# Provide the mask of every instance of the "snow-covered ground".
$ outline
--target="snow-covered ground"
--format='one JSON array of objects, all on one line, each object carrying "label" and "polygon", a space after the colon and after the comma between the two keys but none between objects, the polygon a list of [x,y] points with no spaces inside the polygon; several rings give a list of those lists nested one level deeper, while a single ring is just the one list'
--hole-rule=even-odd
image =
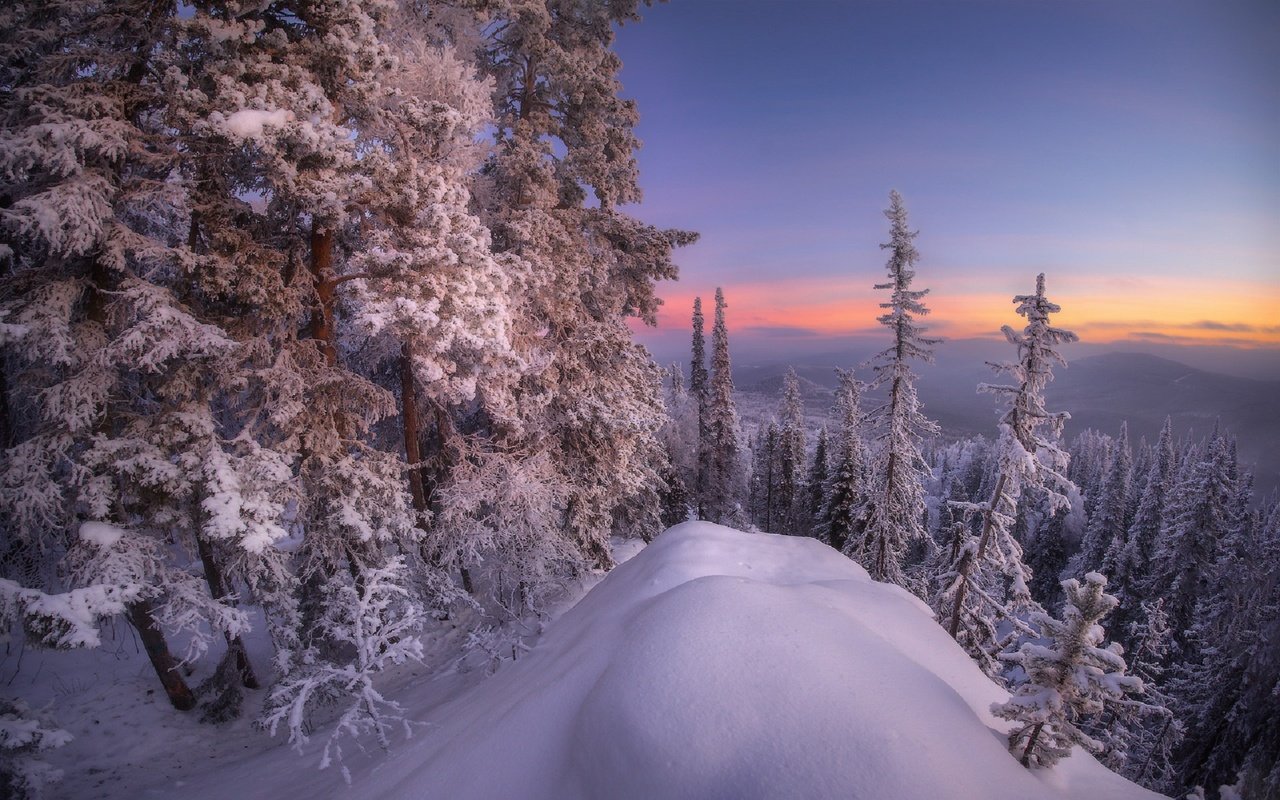
[{"label": "snow-covered ground", "polygon": [[[298,798],[647,798],[984,798],[1087,798],[1091,800],[1155,798],[1079,751],[1050,770],[1025,770],[1005,749],[1002,723],[987,708],[1008,696],[979,671],[916,599],[897,587],[871,582],[862,568],[815,540],[739,532],[704,522],[674,527],[610,574],[550,626],[534,648],[484,681],[474,673],[393,676],[390,690],[423,725],[386,755],[376,750],[349,760],[353,786],[282,746],[268,747],[245,721],[214,729],[167,711],[145,680],[144,661],[122,657],[123,673],[65,689],[64,698],[111,717],[95,721],[105,735],[84,734],[57,760],[73,757],[81,770],[63,788],[69,797]],[[103,770],[86,781],[88,767]],[[132,767],[112,770],[110,760]],[[113,751],[109,761],[95,750]]]}]

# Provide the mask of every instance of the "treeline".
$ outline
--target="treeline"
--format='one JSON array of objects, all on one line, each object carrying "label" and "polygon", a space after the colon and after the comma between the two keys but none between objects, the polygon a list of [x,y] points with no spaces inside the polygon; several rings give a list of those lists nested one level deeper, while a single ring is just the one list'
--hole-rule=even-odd
[{"label": "treeline", "polygon": [[[923,290],[911,289],[916,254],[900,198],[895,194],[886,213],[891,223],[888,298],[879,321],[892,333],[892,345],[873,359],[868,383],[841,369],[831,418],[810,445],[799,379],[788,369],[777,413],[748,438],[739,429],[733,409],[711,403],[703,354],[700,304],[694,306],[692,379],[686,388],[679,364],[670,367],[667,400],[672,419],[662,436],[673,462],[664,514],[671,523],[688,515],[775,533],[814,536],[855,559],[875,578],[902,584],[932,605],[941,623],[991,677],[1009,687],[1014,697],[993,711],[1016,722],[1009,747],[1023,762],[1050,765],[1077,743],[1095,752],[1106,765],[1145,786],[1174,794],[1203,786],[1262,798],[1280,794],[1280,584],[1280,508],[1275,497],[1257,505],[1250,475],[1238,465],[1234,438],[1217,428],[1206,438],[1175,441],[1169,421],[1156,442],[1131,445],[1124,426],[1116,438],[1089,430],[1066,447],[1059,439],[1067,414],[1046,409],[1045,393],[1055,367],[1066,365],[1057,349],[1077,338],[1049,321],[1061,309],[1047,298],[1043,274],[1033,293],[1013,298],[1024,328],[1003,330],[1017,358],[991,366],[1009,382],[979,386],[1005,407],[993,441],[981,437],[943,446],[916,399],[911,361],[929,361],[932,344],[915,320],[926,312]],[[727,345],[712,367],[712,382],[729,383]],[[739,466],[731,482],[710,465],[731,460]],[[737,430],[728,448],[712,428]],[[880,399],[864,410],[867,394]]]},{"label": "treeline", "polygon": [[[373,673],[422,652],[415,633],[423,622],[471,608],[508,617],[532,611],[576,574],[611,565],[610,534],[652,536],[659,528],[661,373],[628,332],[627,318],[654,319],[656,281],[675,277],[672,251],[695,235],[646,225],[617,209],[638,201],[636,107],[619,96],[613,26],[637,20],[638,1],[583,3],[560,0],[187,2],[44,0],[4,4],[0,20],[0,609],[8,623],[24,623],[30,641],[64,647],[92,645],[101,617],[122,614],[136,628],[173,705],[220,720],[239,713],[241,688],[273,683],[263,723],[303,743],[314,706],[349,701],[337,731],[385,733],[395,707],[370,688]],[[246,602],[262,606],[276,653],[273,665],[250,664],[242,639],[249,626]],[[224,646],[222,665],[201,687],[189,686],[182,665]],[[172,652],[174,635],[191,648]]]}]

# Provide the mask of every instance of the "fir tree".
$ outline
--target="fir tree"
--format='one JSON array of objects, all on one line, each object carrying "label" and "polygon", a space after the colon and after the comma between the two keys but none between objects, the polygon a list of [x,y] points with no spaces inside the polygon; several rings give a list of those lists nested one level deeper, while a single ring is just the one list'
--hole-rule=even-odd
[{"label": "fir tree", "polygon": [[824,501],[817,524],[818,537],[837,550],[845,551],[862,538],[866,526],[870,461],[863,435],[863,416],[860,406],[861,386],[851,371],[838,370],[840,384],[836,394],[837,433],[835,457],[831,465]]},{"label": "fir tree", "polygon": [[755,442],[752,447],[752,469],[750,481],[751,493],[750,503],[752,515],[756,525],[766,532],[775,532],[774,524],[777,518],[779,432],[776,420],[772,418],[758,429]]},{"label": "fir tree", "polygon": [[918,253],[912,242],[918,234],[910,230],[901,196],[894,190],[886,216],[891,222],[891,241],[880,246],[891,252],[886,268],[890,281],[874,287],[891,291],[890,300],[879,305],[888,311],[877,320],[893,332],[894,343],[874,358],[872,389],[888,389],[887,401],[868,415],[879,430],[878,445],[871,472],[870,502],[865,534],[846,544],[844,549],[860,561],[875,580],[906,584],[902,561],[908,547],[927,536],[922,524],[924,514],[923,483],[928,473],[919,449],[922,438],[938,433],[937,425],[923,416],[915,387],[916,377],[910,366],[912,359],[932,363],[931,346],[940,340],[924,337],[922,328],[914,318],[929,313],[922,300],[929,290],[912,290]]},{"label": "fir tree", "polygon": [[1122,559],[1129,523],[1127,513],[1131,480],[1132,456],[1128,440],[1127,423],[1122,423],[1119,437],[1113,443],[1097,500],[1092,505],[1084,538],[1077,554],[1073,557],[1069,571],[1078,574],[1091,564],[1101,564],[1108,574],[1114,574],[1116,564]]},{"label": "fir tree", "polygon": [[709,379],[706,364],[704,326],[701,297],[694,297],[692,318],[692,353],[690,375],[690,393],[696,404],[696,414],[697,422],[695,448],[697,454],[694,493],[698,519],[705,518],[704,496],[706,492],[706,482],[710,449],[708,421]]},{"label": "fir tree", "polygon": [[1144,702],[1118,706],[1111,715],[1111,727],[1106,732],[1108,746],[1103,760],[1109,767],[1140,784],[1159,791],[1173,791],[1171,785],[1173,754],[1185,731],[1184,723],[1171,711],[1175,701],[1161,686],[1165,670],[1163,663],[1169,650],[1171,635],[1162,600],[1140,603],[1140,611],[1126,638],[1134,645],[1126,656],[1131,673],[1142,680],[1145,688]]},{"label": "fir tree", "polygon": [[1099,621],[1115,608],[1117,599],[1104,593],[1106,578],[1095,572],[1086,573],[1084,585],[1072,578],[1062,583],[1067,599],[1061,621],[1041,611],[1031,616],[1048,640],[1047,644],[1025,642],[1017,653],[1001,656],[1023,667],[1028,680],[1019,686],[1007,702],[992,704],[992,713],[1018,724],[1009,735],[1009,748],[1025,767],[1034,764],[1048,768],[1069,755],[1073,746],[1078,744],[1097,753],[1103,746],[1080,729],[1084,718],[1101,713],[1109,702],[1121,700],[1128,693],[1142,692],[1143,684],[1140,678],[1124,675],[1126,666],[1118,645],[1103,645],[1105,633]]},{"label": "fir tree", "polygon": [[1052,327],[1048,316],[1061,310],[1046,298],[1044,274],[1040,274],[1033,295],[1016,295],[1017,312],[1028,320],[1021,334],[1004,325],[1003,331],[1008,341],[1017,347],[1018,361],[992,364],[996,372],[1011,376],[1014,385],[983,385],[979,388],[1003,398],[1008,407],[1001,420],[995,455],[997,479],[989,501],[981,504],[958,502],[955,507],[981,517],[981,534],[975,543],[963,549],[942,577],[943,588],[935,599],[935,607],[949,619],[949,633],[975,654],[992,652],[994,629],[989,618],[1034,608],[1029,587],[1030,571],[1024,562],[1020,543],[1014,538],[1011,528],[1024,487],[1030,486],[1048,498],[1049,514],[1067,505],[1068,483],[1063,473],[1067,460],[1056,441],[1067,414],[1045,410],[1044,390],[1053,377],[1053,366],[1066,364],[1056,348],[1077,338],[1072,332]]},{"label": "fir tree", "polygon": [[804,463],[806,452],[803,407],[798,378],[793,368],[789,367],[784,379],[784,391],[780,411],[781,424],[778,437],[778,489],[776,503],[779,526],[778,532],[796,535],[802,532],[803,520]]},{"label": "fir tree", "polygon": [[1197,604],[1201,602],[1218,554],[1219,543],[1231,527],[1231,506],[1236,490],[1229,477],[1229,448],[1224,438],[1216,433],[1206,448],[1187,457],[1163,518],[1160,536],[1153,551],[1150,590],[1165,599],[1177,653],[1184,653],[1189,644],[1187,634],[1193,626]]},{"label": "fir tree", "polygon": [[818,535],[818,521],[825,503],[826,494],[831,469],[827,427],[824,423],[819,430],[813,457],[806,480],[805,517],[809,535]]},{"label": "fir tree", "polygon": [[732,524],[741,517],[747,479],[744,447],[733,394],[734,390],[725,313],[726,306],[722,289],[717,288],[714,326],[712,336],[713,355],[709,389],[708,420],[707,496],[705,506],[707,519],[724,524]]},{"label": "fir tree", "polygon": [[1172,433],[1172,420],[1166,416],[1153,457],[1144,478],[1138,506],[1126,537],[1125,547],[1116,570],[1122,577],[1122,587],[1132,593],[1148,597],[1146,586],[1155,544],[1161,529],[1167,499],[1172,497],[1174,480],[1177,472],[1177,462]]}]

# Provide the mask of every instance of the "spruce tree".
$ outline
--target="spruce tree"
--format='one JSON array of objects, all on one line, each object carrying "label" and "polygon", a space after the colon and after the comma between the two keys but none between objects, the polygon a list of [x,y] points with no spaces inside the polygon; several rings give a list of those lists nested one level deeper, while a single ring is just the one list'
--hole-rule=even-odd
[{"label": "spruce tree", "polygon": [[697,428],[694,445],[696,453],[694,491],[695,503],[698,519],[705,518],[704,496],[706,492],[706,482],[710,449],[708,421],[709,379],[706,365],[704,323],[701,298],[695,296],[693,306],[690,381],[690,393],[696,405]]},{"label": "spruce tree", "polygon": [[923,483],[929,473],[920,451],[921,439],[938,434],[937,425],[922,414],[915,386],[916,377],[909,362],[916,360],[932,363],[931,346],[940,340],[925,337],[916,317],[929,313],[922,301],[928,290],[911,289],[919,256],[913,242],[918,233],[910,230],[901,196],[895,190],[890,197],[890,208],[884,212],[891,224],[891,240],[880,247],[891,252],[886,268],[890,281],[874,287],[890,291],[890,300],[879,305],[888,311],[877,319],[893,333],[893,344],[874,357],[871,389],[887,389],[887,400],[868,415],[877,432],[877,445],[871,471],[869,512],[864,535],[846,544],[844,549],[867,568],[873,579],[904,585],[908,582],[901,563],[909,547],[927,536],[922,523],[924,512]]},{"label": "spruce tree", "polygon": [[[484,49],[487,70],[494,80],[496,149],[486,169],[489,189],[481,199],[482,215],[493,231],[495,250],[518,258],[529,267],[517,289],[523,299],[514,316],[512,336],[516,354],[528,367],[514,393],[509,417],[490,422],[485,431],[494,441],[482,459],[504,462],[507,474],[526,478],[503,484],[509,494],[534,481],[549,486],[539,512],[494,522],[526,530],[488,562],[505,564],[501,579],[512,587],[555,585],[566,575],[587,568],[612,566],[608,540],[617,520],[654,518],[655,508],[621,511],[656,496],[659,429],[664,421],[656,368],[647,352],[632,341],[628,317],[654,322],[657,308],[656,282],[675,277],[672,249],[695,240],[695,234],[655,228],[617,210],[641,199],[636,167],[635,104],[620,97],[619,60],[611,48],[616,24],[638,19],[636,1],[600,5],[502,0],[488,7],[491,36]],[[617,534],[642,533],[619,523]]]},{"label": "spruce tree", "polygon": [[780,425],[778,447],[778,494],[776,501],[779,528],[777,532],[795,535],[802,533],[803,519],[806,437],[804,426],[804,409],[798,378],[793,368],[789,368],[784,377],[782,402],[780,409]]},{"label": "spruce tree", "polygon": [[993,618],[1035,608],[1028,585],[1032,577],[1011,527],[1024,490],[1032,489],[1047,498],[1049,514],[1067,505],[1066,457],[1056,442],[1067,414],[1045,410],[1044,393],[1055,365],[1066,365],[1056,347],[1077,340],[1074,333],[1051,326],[1049,316],[1061,309],[1046,298],[1044,274],[1037,276],[1035,295],[1016,295],[1017,312],[1028,320],[1020,334],[1007,325],[1002,328],[1007,340],[1017,348],[1018,361],[991,364],[997,372],[1012,377],[1013,385],[982,384],[979,389],[1001,397],[1008,406],[1000,422],[1000,436],[995,450],[996,481],[989,500],[979,504],[960,502],[952,506],[982,519],[980,537],[962,551],[941,577],[942,587],[933,604],[946,617],[950,634],[977,656],[992,652]]},{"label": "spruce tree", "polygon": [[1148,597],[1147,584],[1154,547],[1161,528],[1167,499],[1171,497],[1177,470],[1177,455],[1174,447],[1171,418],[1166,417],[1149,468],[1144,477],[1138,506],[1126,537],[1125,547],[1117,566],[1117,573],[1123,577],[1121,586],[1132,594]]},{"label": "spruce tree", "polygon": [[708,446],[705,510],[707,520],[724,524],[741,524],[747,483],[746,456],[734,398],[734,387],[725,314],[726,305],[722,289],[717,288],[712,344],[713,351],[708,404]]},{"label": "spruce tree", "polygon": [[1087,717],[1102,713],[1109,702],[1122,700],[1126,694],[1142,692],[1143,684],[1140,678],[1124,675],[1126,666],[1118,644],[1103,645],[1105,632],[1099,621],[1115,608],[1117,599],[1104,593],[1106,578],[1095,572],[1086,573],[1084,585],[1072,578],[1062,583],[1067,597],[1061,621],[1041,611],[1031,615],[1048,642],[1025,642],[1018,652],[1001,657],[1022,667],[1028,677],[1006,702],[992,704],[991,711],[997,716],[1018,723],[1008,736],[1010,750],[1024,766],[1050,767],[1071,754],[1071,748],[1077,744],[1097,753],[1103,745],[1086,734],[1080,726]]},{"label": "spruce tree", "polygon": [[1112,443],[1110,455],[1097,499],[1092,506],[1081,547],[1069,566],[1069,571],[1078,575],[1090,565],[1101,565],[1108,574],[1114,574],[1116,565],[1121,559],[1125,547],[1129,521],[1127,512],[1131,486],[1132,456],[1128,439],[1127,423],[1122,423],[1119,436]]},{"label": "spruce tree", "polygon": [[837,550],[845,552],[862,538],[865,531],[867,514],[870,459],[863,436],[864,417],[860,405],[861,385],[850,371],[838,370],[839,382],[836,397],[837,430],[836,449],[824,495],[824,503],[816,526],[819,538]]},{"label": "spruce tree", "polygon": [[829,436],[826,424],[820,427],[813,456],[806,480],[805,503],[805,522],[807,535],[816,536],[818,532],[818,520],[825,503],[825,498],[831,470],[829,448]]}]

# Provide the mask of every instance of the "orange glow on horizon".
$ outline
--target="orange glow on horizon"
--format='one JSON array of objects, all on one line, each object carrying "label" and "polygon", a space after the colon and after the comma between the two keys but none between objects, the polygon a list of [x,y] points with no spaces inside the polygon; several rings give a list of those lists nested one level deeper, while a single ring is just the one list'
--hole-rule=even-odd
[{"label": "orange glow on horizon", "polygon": [[[1084,342],[1101,343],[1138,339],[1176,344],[1280,347],[1280,286],[1254,281],[1168,277],[1119,278],[1095,276],[1055,279],[1051,275],[1047,295],[1064,309],[1053,324],[1076,331]],[[888,292],[874,290],[864,279],[799,278],[725,286],[730,332],[767,335],[772,328],[789,336],[815,338],[874,333],[881,329],[875,321]],[[1012,294],[978,289],[979,279],[951,277],[932,286],[924,301],[932,312],[923,319],[931,334],[949,338],[999,337],[1003,324],[1021,328],[1021,318],[1013,311]],[[694,293],[677,284],[661,294],[666,302],[659,315],[660,330],[688,330]],[[701,293],[709,331],[712,322],[714,286]]]}]

